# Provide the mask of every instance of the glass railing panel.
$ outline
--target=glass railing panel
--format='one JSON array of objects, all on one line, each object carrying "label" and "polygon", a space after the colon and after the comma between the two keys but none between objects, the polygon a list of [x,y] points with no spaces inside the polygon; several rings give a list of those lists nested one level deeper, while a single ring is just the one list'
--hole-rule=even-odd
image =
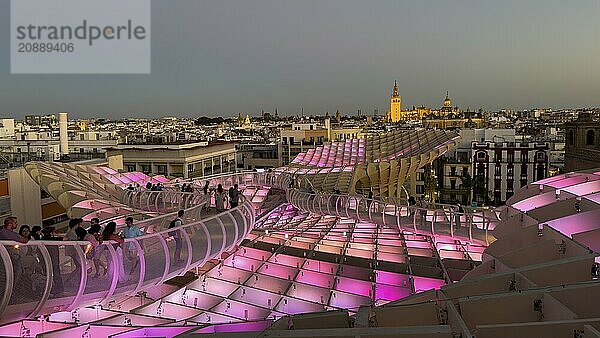
[{"label": "glass railing panel", "polygon": [[109,292],[115,272],[113,258],[108,247],[113,244],[108,243],[104,243],[94,247],[90,247],[85,255],[88,275],[83,297],[81,301],[99,300],[103,299]]},{"label": "glass railing panel", "polygon": [[205,224],[210,234],[211,248],[211,256],[215,256],[219,253],[223,246],[223,242],[224,240],[222,228],[219,222],[214,218],[206,221]]},{"label": "glass railing panel", "polygon": [[59,242],[45,242],[52,264],[53,276],[52,288],[47,301],[45,307],[52,306],[57,306],[64,310],[72,303],[79,290],[82,274],[82,265],[78,253],[78,247],[73,244],[68,244],[64,245]]},{"label": "glass railing panel", "polygon": [[205,259],[208,254],[208,246],[209,238],[205,232],[203,223],[197,222],[188,226],[184,226],[184,229],[189,237],[193,248],[192,253],[192,264],[198,264],[205,260]]},{"label": "glass railing panel", "polygon": [[[173,273],[184,268],[187,262],[189,255],[186,238],[187,234],[183,227],[176,230],[172,230],[163,235],[167,244],[170,259],[169,274]],[[153,262],[149,262],[150,264]]]},{"label": "glass railing panel", "polygon": [[218,218],[224,226],[226,235],[226,243],[225,248],[229,248],[233,245],[234,245],[236,238],[236,233],[240,230],[236,230],[237,225],[235,221],[235,219],[230,216],[230,212],[228,212],[224,214],[218,217]]},{"label": "glass railing panel", "polygon": [[[32,243],[24,245],[4,245],[11,260],[7,263],[12,265],[13,274],[12,293],[6,310],[19,317],[24,317],[29,315],[36,309],[46,290],[47,279],[49,278],[46,269],[46,262],[38,246]],[[1,288],[4,290],[4,283]]]},{"label": "glass railing panel", "polygon": [[[139,239],[136,239],[142,248],[145,262],[146,262],[145,266],[144,285],[161,279],[165,271],[166,261],[166,255],[164,250],[162,234],[158,233],[157,234]],[[125,265],[129,265],[131,269],[130,263]]]},{"label": "glass railing panel", "polygon": [[[231,215],[232,215],[236,222],[237,226],[239,230],[239,234],[240,234],[244,233],[245,229],[245,223],[244,217],[241,210],[243,208],[239,208],[237,209],[232,211]],[[238,240],[240,239],[239,237]]]},{"label": "glass railing panel", "polygon": [[7,297],[10,289],[8,288],[12,288],[12,282],[9,286],[8,281],[9,278],[7,264],[10,264],[7,259],[0,256],[1,261],[0,264],[0,313],[2,312],[3,308],[4,301],[9,301],[4,299]]}]

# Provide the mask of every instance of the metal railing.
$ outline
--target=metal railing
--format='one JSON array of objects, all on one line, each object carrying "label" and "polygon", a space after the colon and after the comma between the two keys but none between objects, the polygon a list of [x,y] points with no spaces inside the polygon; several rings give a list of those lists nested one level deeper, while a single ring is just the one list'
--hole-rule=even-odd
[{"label": "metal railing", "polygon": [[[0,323],[3,323],[93,304],[105,304],[116,296],[136,293],[203,264],[239,244],[252,229],[259,214],[268,212],[261,203],[254,203],[240,194],[240,206],[212,215],[207,212],[205,206],[214,204],[215,193],[204,194],[202,187],[207,180],[210,188],[222,183],[224,189],[237,183],[241,188],[248,186],[279,188],[287,193],[287,202],[304,211],[357,219],[430,235],[445,235],[455,238],[488,243],[493,238],[490,233],[498,219],[484,213],[459,213],[455,206],[428,209],[354,196],[327,194],[303,191],[294,187],[295,178],[290,174],[270,172],[244,172],[202,179],[188,181],[194,185],[194,193],[183,193],[172,190],[157,192],[146,191],[126,192],[122,201],[138,208],[167,214],[136,222],[146,233],[139,237],[126,239],[121,246],[109,240],[93,248],[89,242],[35,241],[25,244],[0,240]],[[182,226],[168,229],[178,209],[185,209]]]},{"label": "metal railing", "polygon": [[115,296],[135,293],[159,284],[172,277],[183,274],[191,268],[201,265],[238,245],[250,231],[255,220],[255,212],[249,201],[242,198],[240,205],[212,216],[201,218],[199,206],[189,210],[183,218],[184,225],[170,229],[165,228],[165,216],[147,220],[145,226],[153,231],[137,238],[127,238],[121,246],[111,240],[94,247],[87,241],[68,242],[60,241],[34,241],[24,244],[8,241],[0,241],[0,281],[6,281],[0,284],[0,324],[25,318],[30,318],[58,311],[67,310],[98,303],[105,304]]},{"label": "metal railing", "polygon": [[360,221],[367,221],[421,234],[432,235],[444,235],[459,239],[471,241],[476,240],[486,244],[495,239],[491,232],[499,221],[494,212],[487,214],[483,212],[459,212],[455,206],[446,205],[436,209],[390,203],[386,203],[380,200],[356,196],[329,194],[321,194],[296,190],[289,190],[288,202],[301,210],[323,215],[332,215],[350,218]]}]

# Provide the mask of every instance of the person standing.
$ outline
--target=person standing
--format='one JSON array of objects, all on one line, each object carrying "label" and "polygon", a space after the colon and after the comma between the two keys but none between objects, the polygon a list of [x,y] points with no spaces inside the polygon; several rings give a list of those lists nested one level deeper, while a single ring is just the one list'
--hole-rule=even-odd
[{"label": "person standing", "polygon": [[218,186],[215,195],[215,205],[218,213],[224,210],[224,205],[225,199],[226,199],[224,190],[222,186],[222,184],[218,184]]},{"label": "person standing", "polygon": [[12,216],[5,218],[4,225],[0,230],[0,240],[10,240],[22,243],[27,243],[28,239],[13,231],[17,228],[17,218]]},{"label": "person standing", "polygon": [[[115,273],[117,273],[118,279],[121,282],[125,281],[124,262],[123,251],[122,247],[124,242],[123,238],[115,233],[116,229],[116,223],[111,221],[105,227],[102,234],[102,239],[105,241],[116,241],[117,245],[115,250],[117,258],[116,261],[116,269]],[[112,258],[110,254],[107,254],[107,262],[111,262]],[[109,271],[114,264],[108,264]]]},{"label": "person standing", "polygon": [[[0,230],[0,240],[10,240],[15,241],[21,243],[27,243],[28,239],[22,236],[14,231],[17,227],[17,218],[11,216],[4,219],[4,226]],[[7,248],[13,264],[14,278],[15,282],[20,281],[22,275],[23,269],[23,264],[21,258],[21,254],[17,248],[11,246]]]},{"label": "person standing", "polygon": [[19,230],[19,235],[20,235],[28,240],[30,240],[32,239],[31,232],[29,225],[21,225],[20,229]]},{"label": "person standing", "polygon": [[[74,218],[69,220],[68,228],[69,228],[64,236],[64,241],[76,241],[80,240],[78,234],[78,230],[83,222],[83,220],[78,218]],[[83,273],[82,269],[82,265],[80,261],[78,253],[75,247],[76,243],[72,243],[66,246],[65,251],[67,256],[71,257],[72,260],[75,267],[72,273],[75,274],[79,271]]]},{"label": "person standing", "polygon": [[31,227],[31,238],[29,239],[40,240],[41,238],[41,230],[42,230],[41,226],[36,226],[38,225]]},{"label": "person standing", "polygon": [[104,269],[102,276],[106,275],[108,271],[107,265],[102,262],[101,257],[103,253],[102,239],[100,233],[101,228],[99,224],[93,222],[88,230],[84,240],[88,241],[91,245],[86,253],[86,257],[92,260],[95,270],[95,277],[100,276],[100,266]]},{"label": "person standing", "polygon": [[78,240],[77,229],[81,226],[82,220],[81,222],[79,218],[74,218],[69,220],[68,229],[64,236],[64,240],[67,241],[76,241]]},{"label": "person standing", "polygon": [[[181,258],[182,242],[180,231],[174,230],[169,232],[169,235],[172,236],[175,242],[174,263],[177,265],[183,262]],[[182,226],[183,222],[182,218],[184,214],[184,210],[179,210],[176,218],[169,224],[169,228],[177,228]]]},{"label": "person standing", "polygon": [[239,195],[238,184],[234,184],[234,186],[229,188],[230,207],[233,208],[237,207],[239,203]]},{"label": "person standing", "polygon": [[[139,263],[135,243],[130,242],[125,245],[125,252],[126,258],[133,264],[128,274],[133,274]],[[134,221],[133,217],[127,217],[125,221],[126,227],[123,231],[123,237],[126,239],[131,238],[135,238],[141,236],[142,234],[139,228],[132,222]]]},{"label": "person standing", "polygon": [[90,227],[97,225],[100,229],[100,233],[102,230],[102,229],[100,225],[100,219],[95,217],[90,220]]}]

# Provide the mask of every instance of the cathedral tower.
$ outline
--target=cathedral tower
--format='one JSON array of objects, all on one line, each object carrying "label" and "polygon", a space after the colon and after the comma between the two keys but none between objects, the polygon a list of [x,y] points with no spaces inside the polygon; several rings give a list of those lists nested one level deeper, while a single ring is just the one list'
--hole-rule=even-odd
[{"label": "cathedral tower", "polygon": [[400,121],[402,117],[401,110],[401,101],[402,101],[401,97],[398,92],[398,88],[397,83],[395,80],[390,102],[390,110],[387,115],[387,120],[391,122],[396,122]]}]

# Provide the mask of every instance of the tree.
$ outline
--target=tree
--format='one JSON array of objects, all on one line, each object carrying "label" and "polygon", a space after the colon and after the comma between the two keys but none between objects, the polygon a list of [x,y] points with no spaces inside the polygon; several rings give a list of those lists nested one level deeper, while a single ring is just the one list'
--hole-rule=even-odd
[{"label": "tree", "polygon": [[429,195],[430,202],[435,203],[438,189],[438,184],[437,177],[431,165],[427,164],[424,168],[424,180],[425,192],[428,197]]},{"label": "tree", "polygon": [[461,179],[462,184],[462,188],[468,191],[468,203],[471,204],[472,198],[473,181],[469,173],[465,172]]},{"label": "tree", "polygon": [[478,197],[482,198],[484,203],[488,203],[489,199],[487,191],[487,186],[485,178],[483,175],[477,175],[473,180],[473,195],[476,201],[479,201]]}]

